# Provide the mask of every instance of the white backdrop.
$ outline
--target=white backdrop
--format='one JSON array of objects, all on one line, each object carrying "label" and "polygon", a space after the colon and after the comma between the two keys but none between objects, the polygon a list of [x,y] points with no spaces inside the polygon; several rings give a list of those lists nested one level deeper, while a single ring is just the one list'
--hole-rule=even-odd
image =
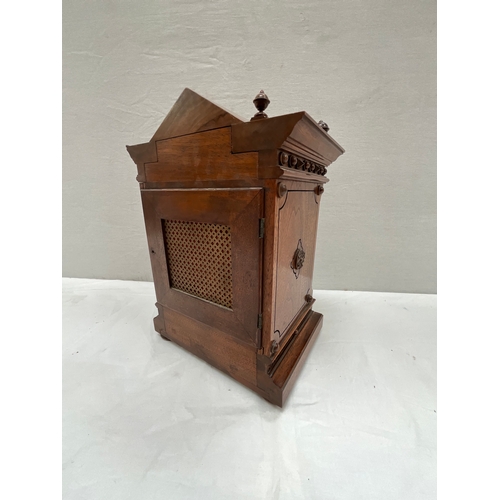
[{"label": "white backdrop", "polygon": [[185,86],[248,119],[255,112],[251,100],[262,87],[272,101],[267,111],[270,116],[305,110],[314,118],[328,122],[331,134],[347,151],[329,169],[329,179],[321,206],[314,284],[317,289],[336,289],[436,293],[436,168],[435,113],[436,47],[435,2],[430,0],[330,1],[158,1],[63,1],[63,276],[139,280],[152,280],[135,167],[124,146],[148,141]]}]

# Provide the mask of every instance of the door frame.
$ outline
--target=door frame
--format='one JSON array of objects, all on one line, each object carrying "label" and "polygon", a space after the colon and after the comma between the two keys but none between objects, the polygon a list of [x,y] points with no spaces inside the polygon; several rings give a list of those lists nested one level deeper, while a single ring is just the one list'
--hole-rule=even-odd
[{"label": "door frame", "polygon": [[[203,188],[201,189],[143,189],[141,193],[151,260],[157,298],[157,302],[166,307],[223,331],[245,343],[257,347],[260,343],[260,330],[258,326],[258,317],[261,312],[261,298],[262,240],[259,236],[259,220],[263,214],[263,188]],[[163,233],[162,220],[173,220],[228,225],[231,231],[232,289],[233,303],[230,309],[171,287],[167,261],[166,246]]]}]

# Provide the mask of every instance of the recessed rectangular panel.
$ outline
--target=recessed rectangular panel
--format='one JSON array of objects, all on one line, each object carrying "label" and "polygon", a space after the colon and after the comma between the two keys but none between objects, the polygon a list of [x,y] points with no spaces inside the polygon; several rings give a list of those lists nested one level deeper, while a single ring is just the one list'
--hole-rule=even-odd
[{"label": "recessed rectangular panel", "polygon": [[276,305],[274,323],[274,332],[275,340],[280,341],[289,331],[289,327],[306,303],[306,294],[312,294],[312,281],[318,217],[318,204],[315,193],[311,191],[289,191],[286,196],[286,200],[279,210],[278,223],[278,250],[276,268],[276,292],[275,301]]},{"label": "recessed rectangular panel", "polygon": [[232,285],[231,228],[227,225],[211,223],[170,220],[162,219],[162,223],[166,255],[171,287],[216,304],[232,309],[233,303]]}]

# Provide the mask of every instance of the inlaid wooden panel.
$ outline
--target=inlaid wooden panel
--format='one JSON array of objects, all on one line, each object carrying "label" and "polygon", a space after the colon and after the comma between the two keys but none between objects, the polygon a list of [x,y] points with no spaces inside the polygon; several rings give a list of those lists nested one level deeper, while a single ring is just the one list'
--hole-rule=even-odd
[{"label": "inlaid wooden panel", "polygon": [[274,340],[279,341],[287,332],[289,327],[306,303],[306,294],[312,294],[312,282],[319,203],[317,197],[313,191],[288,191],[279,211],[278,222],[278,242],[276,266],[276,287],[274,327]]}]

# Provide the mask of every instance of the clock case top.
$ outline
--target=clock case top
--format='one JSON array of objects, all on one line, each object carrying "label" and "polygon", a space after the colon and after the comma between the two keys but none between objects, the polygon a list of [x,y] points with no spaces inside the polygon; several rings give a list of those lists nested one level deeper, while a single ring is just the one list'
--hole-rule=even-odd
[{"label": "clock case top", "polygon": [[[253,121],[245,121],[186,87],[149,142],[126,147],[138,168],[137,182],[152,184],[165,183],[180,183],[254,179],[290,177],[290,171],[295,174],[294,179],[325,183],[329,180],[324,176],[327,166],[344,153],[344,149],[320,126],[305,111]],[[200,165],[186,164],[182,162],[182,150],[187,141],[179,141],[175,155],[162,159],[162,141],[188,136],[196,133],[226,129],[231,154],[236,155],[253,152],[277,158],[273,163],[269,157],[261,158],[256,168],[250,168],[245,161],[231,169],[217,168],[216,159],[210,154]],[[285,151],[297,159],[297,164],[280,162],[278,156],[281,151]],[[307,170],[313,166],[323,168],[323,174],[319,175]],[[210,145],[217,137],[216,133],[205,141],[203,145]],[[163,163],[154,168],[151,164]],[[181,159],[181,164],[173,165]],[[189,169],[189,174],[181,171]],[[235,162],[241,158],[234,157]]]},{"label": "clock case top", "polygon": [[[247,122],[186,88],[149,142],[126,147],[136,165],[142,197],[159,311],[154,326],[166,339],[169,327],[172,339],[280,406],[289,391],[313,339],[320,327],[322,316],[312,311],[312,277],[319,203],[326,178],[326,167],[345,152],[342,147],[304,111]],[[238,330],[236,320],[226,311],[204,304],[199,307],[169,290],[165,256],[160,249],[161,217],[174,217],[189,220],[189,207],[199,214],[197,219],[230,224],[229,220],[241,221],[233,226],[234,244],[243,239],[244,227],[252,227],[250,216],[264,224],[258,229],[266,236],[259,240],[252,235],[244,249],[251,258],[238,257],[239,250],[235,249],[234,276],[245,276],[236,262],[253,262],[245,271],[249,285],[235,296],[236,307],[233,315],[243,327]],[[305,252],[304,266],[292,274],[289,255],[300,246]],[[220,354],[227,335],[227,343],[237,343],[237,348],[230,363]],[[174,324],[183,324],[183,329],[191,332],[192,338],[184,338]],[[258,313],[260,323],[251,328],[253,313]],[[199,344],[194,339],[198,325],[206,325],[200,331]],[[244,371],[233,360],[239,356]],[[214,196],[206,196],[213,190]]]}]

